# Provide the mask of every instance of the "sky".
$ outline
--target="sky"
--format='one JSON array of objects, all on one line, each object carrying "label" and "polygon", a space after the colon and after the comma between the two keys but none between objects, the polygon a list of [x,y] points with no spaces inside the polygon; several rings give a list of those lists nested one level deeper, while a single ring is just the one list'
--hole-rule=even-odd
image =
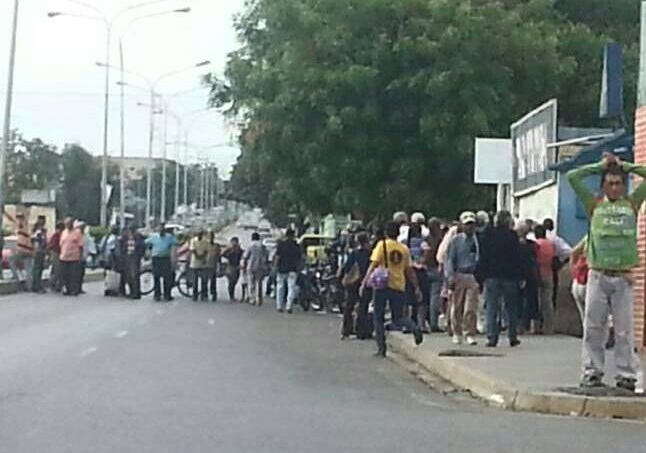
[{"label": "sky", "polygon": [[[70,0],[20,0],[20,9],[12,123],[27,139],[39,138],[60,148],[67,143],[78,143],[96,156],[103,152],[104,70],[95,64],[106,60],[106,27],[102,22],[92,19],[62,15],[49,19],[47,13],[52,11],[80,15],[97,15],[94,11]],[[244,0],[158,0],[153,4],[128,11],[115,20],[112,36],[111,64],[118,66],[118,40],[122,37],[126,70],[154,80],[163,75],[209,60],[211,66],[191,69],[162,79],[156,88],[167,100],[169,110],[182,120],[183,130],[191,144],[200,147],[227,144],[231,146],[189,151],[188,157],[180,152],[180,161],[210,160],[218,165],[223,175],[227,176],[239,153],[235,140],[235,131],[223,116],[213,111],[205,113],[209,91],[200,87],[200,76],[207,72],[222,73],[229,53],[239,47],[233,26],[233,16],[243,10]],[[124,78],[129,85],[125,88],[126,156],[147,156],[148,150],[149,109],[137,103],[149,103],[150,96],[143,78],[129,74]],[[13,0],[0,0],[0,105],[4,107],[5,99]],[[109,155],[118,156],[120,152],[120,124],[119,71],[112,70],[109,139]],[[111,17],[124,8],[154,0],[82,0]],[[163,155],[163,117],[156,116],[155,158]],[[167,141],[175,141],[178,136],[177,120],[168,120]],[[139,17],[160,13],[190,6],[190,13],[161,14],[155,17],[135,20]],[[175,159],[177,151],[174,146],[167,146],[168,158]]]}]

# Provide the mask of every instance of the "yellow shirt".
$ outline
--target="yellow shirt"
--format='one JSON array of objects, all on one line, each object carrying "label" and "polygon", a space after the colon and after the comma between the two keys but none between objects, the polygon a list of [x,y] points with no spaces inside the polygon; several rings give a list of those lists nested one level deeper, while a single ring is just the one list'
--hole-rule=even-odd
[{"label": "yellow shirt", "polygon": [[405,245],[388,238],[385,242],[385,249],[387,253],[387,264],[384,253],[384,241],[380,241],[375,247],[371,256],[371,261],[380,266],[387,267],[389,271],[389,281],[388,285],[390,289],[401,292],[405,291],[406,285],[406,280],[405,271],[411,264],[410,250]]}]

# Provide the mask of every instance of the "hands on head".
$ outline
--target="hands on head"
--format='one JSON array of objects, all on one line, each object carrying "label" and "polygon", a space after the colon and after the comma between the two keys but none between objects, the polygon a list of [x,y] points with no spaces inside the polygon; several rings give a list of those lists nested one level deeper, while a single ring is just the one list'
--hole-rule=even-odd
[{"label": "hands on head", "polygon": [[613,165],[620,166],[622,165],[622,161],[615,155],[611,153],[608,152],[604,152],[602,157],[602,161],[604,162],[606,168]]}]

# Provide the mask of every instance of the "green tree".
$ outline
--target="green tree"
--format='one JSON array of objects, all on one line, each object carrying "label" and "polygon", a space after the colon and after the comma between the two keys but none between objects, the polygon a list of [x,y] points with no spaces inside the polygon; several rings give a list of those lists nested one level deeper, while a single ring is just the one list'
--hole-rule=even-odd
[{"label": "green tree", "polygon": [[63,179],[62,192],[63,200],[59,208],[59,216],[70,216],[84,220],[93,226],[99,223],[101,191],[100,185],[101,177],[101,169],[100,162],[79,145],[70,144],[65,146],[62,155]]},{"label": "green tree", "polygon": [[[353,212],[366,218],[387,215],[394,210],[418,210],[451,216],[465,208],[491,207],[493,192],[472,185],[472,145],[474,136],[508,136],[509,124],[540,103],[552,97],[559,97],[563,123],[587,126],[600,124],[597,118],[602,43],[612,38],[613,27],[594,28],[581,17],[571,17],[566,5],[546,0],[508,0],[497,2],[478,0],[301,0],[253,0],[236,22],[243,48],[231,54],[224,80],[211,76],[206,81],[212,85],[211,101],[217,107],[228,107],[230,114],[243,121],[242,155],[234,170],[231,186],[241,199],[267,208],[272,214],[299,213]],[[634,75],[629,64],[628,81]]]}]

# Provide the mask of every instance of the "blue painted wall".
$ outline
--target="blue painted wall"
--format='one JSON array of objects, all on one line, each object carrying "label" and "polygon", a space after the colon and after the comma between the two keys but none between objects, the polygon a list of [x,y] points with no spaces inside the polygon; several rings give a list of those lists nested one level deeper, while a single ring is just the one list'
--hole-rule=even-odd
[{"label": "blue painted wall", "polygon": [[[558,234],[566,240],[570,245],[575,245],[587,234],[588,228],[588,222],[586,214],[582,204],[578,199],[572,189],[565,174],[559,174],[558,181],[558,223],[557,228]],[[592,176],[585,179],[586,186],[595,193],[599,193],[600,176]]]}]

